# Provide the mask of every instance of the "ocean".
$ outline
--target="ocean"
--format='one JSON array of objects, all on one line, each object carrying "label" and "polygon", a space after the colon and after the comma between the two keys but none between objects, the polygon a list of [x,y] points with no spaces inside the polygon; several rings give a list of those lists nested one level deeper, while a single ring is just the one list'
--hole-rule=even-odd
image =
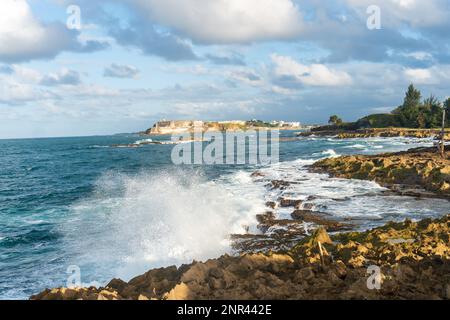
[{"label": "ocean", "polygon": [[[309,173],[306,167],[321,158],[347,154],[368,154],[404,150],[414,147],[432,145],[431,139],[381,138],[339,140],[323,137],[310,137],[280,142],[280,163],[263,166],[253,165],[174,165],[171,160],[172,144],[145,144],[145,138],[130,133],[110,136],[13,140],[0,140],[0,299],[24,299],[46,288],[64,286],[74,275],[79,277],[83,285],[97,284],[104,285],[115,276],[127,280],[152,268],[186,263],[216,257],[224,253],[232,253],[228,236],[233,233],[257,232],[255,215],[264,211],[266,201],[276,199],[280,194],[250,176],[257,169],[274,179],[290,179],[299,182],[288,189],[291,195],[303,200],[314,195],[314,205],[318,210],[335,215],[361,219],[360,229],[373,227],[390,220],[416,219],[439,216],[450,212],[450,202],[437,199],[420,199],[382,194],[384,189],[373,182],[330,178],[322,174]],[[114,145],[142,144],[139,148],[119,148]],[[294,131],[282,131],[281,138],[294,137]],[[288,217],[290,212],[279,209],[276,215]],[[168,141],[169,137],[160,136],[151,138],[158,141]]]}]

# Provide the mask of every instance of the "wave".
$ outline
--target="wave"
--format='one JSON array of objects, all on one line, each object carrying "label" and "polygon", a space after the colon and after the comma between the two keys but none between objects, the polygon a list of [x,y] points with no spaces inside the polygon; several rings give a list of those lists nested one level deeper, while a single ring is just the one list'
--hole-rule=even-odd
[{"label": "wave", "polygon": [[313,156],[320,156],[333,157],[337,157],[340,155],[334,151],[336,150],[330,149],[317,153],[313,153]]},{"label": "wave", "polygon": [[71,222],[65,225],[66,247],[73,251],[73,265],[93,266],[107,278],[112,276],[127,279],[134,275],[144,272],[150,268],[191,262],[193,259],[202,260],[230,252],[229,235],[233,233],[245,233],[250,224],[256,224],[255,216],[263,207],[263,201],[248,193],[239,192],[219,181],[207,181],[200,172],[189,170],[177,170],[158,174],[142,173],[133,176],[108,173],[98,180],[94,198],[81,201],[72,207]]},{"label": "wave", "polygon": [[359,144],[355,144],[353,145],[347,146],[344,148],[348,148],[361,149],[365,149],[366,147],[365,145]]},{"label": "wave", "polygon": [[149,138],[147,139],[137,140],[137,141],[133,143],[137,145],[144,144],[145,144],[153,142],[153,140]]},{"label": "wave", "polygon": [[104,145],[95,145],[88,147],[92,149],[101,148],[110,148],[110,146]]}]

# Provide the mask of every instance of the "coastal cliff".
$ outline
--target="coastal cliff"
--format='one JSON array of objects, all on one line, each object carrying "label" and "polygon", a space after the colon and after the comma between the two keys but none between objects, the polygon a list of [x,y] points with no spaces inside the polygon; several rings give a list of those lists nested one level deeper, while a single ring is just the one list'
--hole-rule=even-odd
[{"label": "coastal cliff", "polygon": [[205,132],[212,131],[210,132],[240,131],[264,129],[276,129],[291,130],[300,129],[301,127],[300,122],[289,122],[279,121],[265,122],[260,120],[242,121],[244,120],[224,121],[196,121],[176,120],[178,121],[171,120],[167,121],[159,121],[154,124],[152,128],[147,129],[143,134],[150,135],[159,135],[190,132],[191,134],[196,129]]},{"label": "coastal cliff", "polygon": [[[355,232],[339,234],[330,237],[324,229],[320,228],[311,236],[304,238],[292,250],[277,253],[269,252],[243,255],[234,257],[226,255],[203,262],[197,262],[179,267],[171,267],[151,270],[127,282],[115,278],[103,288],[80,288],[70,289],[64,288],[48,289],[32,297],[35,300],[106,300],[129,299],[138,300],[161,299],[357,299],[450,299],[450,227],[450,215],[434,220],[426,219],[419,222],[406,221],[402,223],[393,223],[365,232]],[[381,272],[378,278],[380,286],[374,289],[368,266],[377,266]]]},{"label": "coastal cliff", "polygon": [[[434,196],[450,198],[450,147],[447,145],[444,158],[437,152],[436,148],[417,148],[402,152],[382,154],[378,155],[369,155],[343,156],[335,158],[329,158],[316,162],[310,169],[315,172],[327,173],[334,177],[367,180],[372,180],[384,186],[388,187],[405,195],[422,196]],[[424,189],[430,192],[423,192]]]}]

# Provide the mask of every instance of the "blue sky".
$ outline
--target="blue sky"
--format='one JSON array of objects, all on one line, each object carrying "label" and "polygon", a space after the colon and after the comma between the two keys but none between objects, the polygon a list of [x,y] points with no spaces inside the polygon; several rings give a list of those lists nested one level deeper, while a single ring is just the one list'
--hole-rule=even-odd
[{"label": "blue sky", "polygon": [[[161,118],[215,120],[251,119],[299,121],[303,123],[325,123],[331,114],[338,114],[346,120],[355,120],[369,113],[389,111],[401,103],[406,86],[412,82],[427,96],[432,93],[442,99],[450,95],[450,0],[340,0],[334,1],[302,0],[45,0],[2,0],[0,14],[0,138],[12,138],[106,134],[144,130]],[[81,30],[71,30],[66,26],[69,5],[78,5],[81,15]],[[367,8],[372,5],[379,6],[381,29],[368,30],[367,25]]]}]

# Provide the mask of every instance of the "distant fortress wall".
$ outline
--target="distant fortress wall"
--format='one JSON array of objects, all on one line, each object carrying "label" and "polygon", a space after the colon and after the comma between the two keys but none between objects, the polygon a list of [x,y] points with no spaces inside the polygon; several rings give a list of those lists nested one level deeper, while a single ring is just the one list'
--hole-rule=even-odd
[{"label": "distant fortress wall", "polygon": [[[145,132],[147,134],[174,134],[188,132],[192,132],[195,125],[202,125],[204,131],[217,130],[221,131],[228,130],[240,130],[253,127],[252,121],[235,120],[229,121],[207,121],[205,122],[189,120],[162,120],[155,123],[153,127]],[[301,126],[299,122],[272,121],[271,123],[267,123],[267,127],[284,129],[295,128],[300,128]],[[256,125],[255,128],[261,128],[261,125]],[[254,123],[259,121],[253,120]]]},{"label": "distant fortress wall", "polygon": [[171,120],[173,121],[168,121],[162,120],[164,121],[159,121],[151,128],[150,133],[153,134],[169,134],[179,132],[183,132],[188,131],[193,128],[194,124],[194,121],[186,120],[177,121]]}]

